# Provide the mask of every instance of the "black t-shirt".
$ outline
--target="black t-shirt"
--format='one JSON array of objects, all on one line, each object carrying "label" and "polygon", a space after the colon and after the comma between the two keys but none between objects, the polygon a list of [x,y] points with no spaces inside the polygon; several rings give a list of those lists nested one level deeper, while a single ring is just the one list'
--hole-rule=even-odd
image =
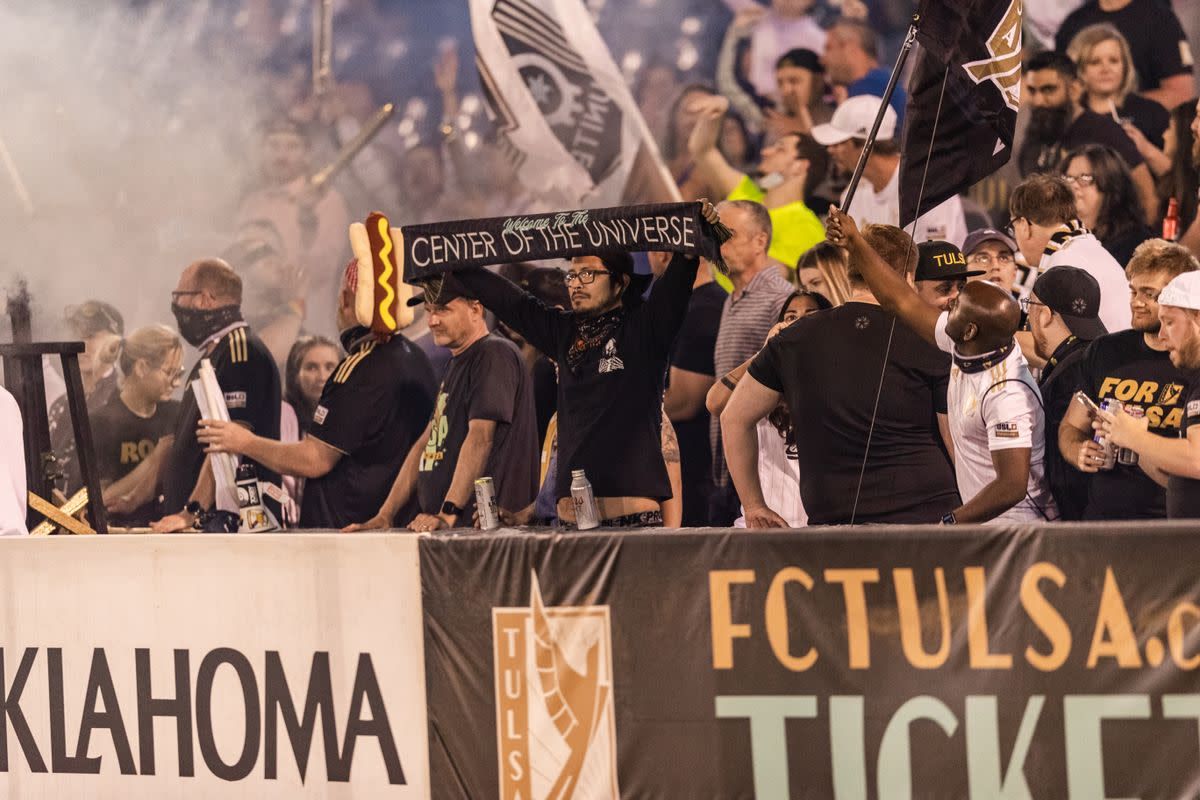
[{"label": "black t-shirt", "polygon": [[1061,520],[1081,520],[1087,505],[1089,474],[1075,469],[1061,457],[1058,442],[1059,427],[1069,408],[1075,390],[1081,383],[1081,363],[1088,342],[1071,337],[1060,345],[1043,371],[1039,384],[1045,412],[1045,455],[1044,460],[1046,479],[1059,511]]},{"label": "black t-shirt", "polygon": [[[811,525],[850,523],[860,472],[863,478],[855,522],[935,522],[960,503],[953,468],[938,444],[939,433],[935,412],[945,413],[951,359],[902,324],[896,323],[873,432],[871,428],[877,385],[894,318],[877,306],[855,302],[804,317],[771,340],[751,363],[748,374],[765,386],[783,394],[793,421],[799,461],[800,492]],[[868,463],[863,471],[863,458],[869,434],[872,440]]]},{"label": "black t-shirt", "polygon": [[[697,415],[691,419],[673,422],[679,444],[683,498],[682,524],[686,527],[707,525],[708,507],[712,484],[712,457],[709,433],[710,416],[703,406]],[[675,347],[670,366],[695,373],[715,377],[714,352],[724,302],[728,294],[713,281],[694,289]]]},{"label": "black t-shirt", "polygon": [[[171,400],[160,402],[151,416],[145,419],[133,413],[117,393],[108,402],[91,416],[98,475],[102,483],[106,485],[125,477],[153,452],[160,440],[173,434],[180,406],[179,402]],[[157,517],[157,502],[153,499],[129,514],[110,514],[109,523],[124,527],[144,527]]]},{"label": "black t-shirt", "polygon": [[1120,154],[1132,170],[1143,163],[1143,159],[1132,141],[1117,122],[1109,116],[1098,114],[1084,107],[1081,114],[1069,127],[1059,142],[1049,145],[1043,145],[1027,140],[1018,156],[1022,175],[1057,170],[1062,157],[1073,149],[1090,144],[1107,145]]},{"label": "black t-shirt", "polygon": [[[492,447],[482,476],[493,477],[498,507],[510,510],[522,510],[535,499],[538,487],[539,448],[536,433],[531,379],[525,369],[518,348],[510,341],[494,334],[482,339],[452,359],[437,396],[430,438],[419,460],[417,486],[420,510],[433,515],[439,512],[452,483],[458,460],[471,420],[490,420],[496,423]],[[473,486],[459,523],[468,525],[475,505]]]},{"label": "black t-shirt", "polygon": [[539,443],[544,439],[550,420],[557,411],[557,404],[558,382],[555,365],[549,358],[539,354],[532,368],[532,374],[535,408],[535,416],[537,428],[537,436]]},{"label": "black t-shirt", "polygon": [[[671,348],[686,313],[699,261],[677,253],[644,302],[636,300],[603,318],[582,319],[573,312],[553,310],[502,277],[482,269],[465,270],[455,274],[502,321],[559,364],[557,498],[569,496],[572,469],[584,469],[597,497],[636,497],[663,500],[672,495],[661,447],[662,391]],[[601,326],[609,332],[599,336]]]},{"label": "black t-shirt", "polygon": [[1122,267],[1126,266],[1132,257],[1134,250],[1141,244],[1155,235],[1145,224],[1137,223],[1120,234],[1113,236],[1106,236],[1101,242],[1104,247]]},{"label": "black t-shirt", "polygon": [[[1200,518],[1200,480],[1174,475],[1168,477],[1167,500],[1167,514],[1170,519],[1189,519]],[[1182,435],[1186,437],[1186,432],[1191,426],[1200,424],[1200,371],[1191,371],[1186,376],[1189,388],[1185,393],[1186,402]]]},{"label": "black t-shirt", "polygon": [[1190,72],[1192,65],[1192,58],[1181,23],[1166,0],[1135,0],[1120,10],[1108,12],[1101,9],[1098,0],[1092,0],[1070,14],[1061,25],[1055,39],[1055,49],[1065,53],[1073,38],[1083,29],[1096,23],[1109,23],[1122,33],[1129,44],[1139,85],[1142,90],[1156,90],[1165,78]]},{"label": "black t-shirt", "polygon": [[334,371],[324,386],[308,435],[343,453],[334,468],[322,477],[306,480],[300,518],[301,528],[338,528],[368,520],[379,511],[406,456],[425,427],[433,407],[435,385],[431,365],[421,349],[399,334],[381,343],[369,338],[358,343]]},{"label": "black t-shirt", "polygon": [[[246,326],[240,326],[221,337],[208,357],[211,362],[231,420],[242,424],[261,437],[278,440],[280,433],[281,395],[278,369],[268,349]],[[174,442],[161,477],[163,489],[163,513],[176,513],[184,508],[195,486],[205,460],[205,454],[196,437],[197,424],[201,417],[191,383],[198,379],[200,364],[199,360],[187,378],[181,407],[177,419]],[[255,466],[259,481],[279,486],[279,475],[249,459],[242,459]],[[280,515],[279,503],[264,494],[264,502],[278,519]]]},{"label": "black t-shirt", "polygon": [[[1111,398],[1144,408],[1152,432],[1172,438],[1178,436],[1183,422],[1186,381],[1182,372],[1172,365],[1167,352],[1154,350],[1147,346],[1142,333],[1133,329],[1101,337],[1090,344],[1081,359],[1079,383],[1073,388],[1081,389],[1096,402]],[[1099,471],[1089,480],[1089,495],[1084,520],[1164,518],[1166,514],[1166,492],[1138,467],[1118,464],[1112,470]]]},{"label": "black t-shirt", "polygon": [[1130,93],[1118,109],[1118,116],[1129,118],[1133,124],[1155,147],[1162,149],[1164,145],[1164,135],[1170,123],[1170,112],[1157,102],[1146,98],[1141,95]]}]

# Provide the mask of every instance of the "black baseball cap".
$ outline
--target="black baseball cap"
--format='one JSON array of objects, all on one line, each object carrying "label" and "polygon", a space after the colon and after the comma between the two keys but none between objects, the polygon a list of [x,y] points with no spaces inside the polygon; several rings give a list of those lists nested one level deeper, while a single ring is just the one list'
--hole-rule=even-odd
[{"label": "black baseball cap", "polygon": [[1006,233],[994,228],[982,228],[971,232],[967,237],[962,248],[963,253],[969,256],[985,242],[994,241],[1001,243],[1015,254],[1019,249],[1014,239]]},{"label": "black baseball cap", "polygon": [[[455,299],[475,300],[476,299],[459,280],[451,273],[445,273],[435,278],[423,281],[425,291],[419,295],[415,295],[406,302],[409,307],[423,305],[427,300],[431,303],[437,305],[446,305]],[[436,285],[440,282],[440,287]]]},{"label": "black baseball cap", "polygon": [[916,281],[938,281],[956,278],[966,278],[984,274],[983,270],[969,270],[965,258],[961,251],[951,243],[938,240],[931,240],[918,244],[918,260],[915,277]]},{"label": "black baseball cap", "polygon": [[1090,341],[1107,334],[1107,329],[1099,317],[1101,294],[1099,285],[1095,278],[1083,269],[1066,265],[1050,268],[1039,277],[1032,288],[1032,292],[1040,302],[1062,317],[1070,332],[1082,340]]}]

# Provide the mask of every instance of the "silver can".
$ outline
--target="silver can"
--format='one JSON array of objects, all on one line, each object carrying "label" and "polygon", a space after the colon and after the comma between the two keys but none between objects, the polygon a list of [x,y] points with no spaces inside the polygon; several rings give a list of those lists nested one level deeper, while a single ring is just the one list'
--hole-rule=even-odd
[{"label": "silver can", "polygon": [[579,531],[597,528],[600,524],[599,511],[591,485],[582,469],[572,470],[572,481],[570,489],[576,517],[576,527]]},{"label": "silver can", "polygon": [[[1136,452],[1127,448],[1120,448],[1117,457],[1117,463],[1126,466],[1137,466],[1139,462],[1139,457]],[[1145,417],[1145,412],[1142,407],[1134,405],[1126,405],[1124,411],[1131,417],[1139,419]]]},{"label": "silver can", "polygon": [[474,482],[475,497],[478,514],[480,529],[484,531],[494,530],[500,527],[501,522],[498,511],[498,506],[495,491],[494,480],[490,477],[481,477]]},{"label": "silver can", "polygon": [[[1118,448],[1107,440],[1107,438],[1098,431],[1094,436],[1094,441],[1104,449],[1104,460],[1098,469],[1106,471],[1114,468],[1117,462]],[[1125,405],[1120,401],[1110,398],[1101,401],[1100,407],[1103,411],[1113,414],[1120,414]]]}]

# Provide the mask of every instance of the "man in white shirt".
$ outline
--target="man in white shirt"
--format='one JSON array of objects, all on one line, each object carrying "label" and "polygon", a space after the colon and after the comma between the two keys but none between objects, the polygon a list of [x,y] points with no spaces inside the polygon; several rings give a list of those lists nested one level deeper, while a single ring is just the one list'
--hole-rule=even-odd
[{"label": "man in white shirt", "polygon": [[[890,106],[886,111],[875,143],[848,211],[860,228],[871,223],[900,226],[899,181],[900,147],[896,140],[897,116]],[[844,172],[852,173],[857,164],[882,101],[876,96],[862,95],[849,98],[838,107],[829,123],[815,126],[811,135],[820,144],[827,147],[830,157]],[[962,203],[957,195],[919,216],[915,228],[906,227],[918,244],[930,240],[944,240],[961,248],[968,233]]]},{"label": "man in white shirt", "polygon": [[1027,296],[1037,276],[1054,267],[1065,265],[1084,269],[1096,279],[1101,291],[1100,318],[1110,334],[1129,329],[1131,325],[1128,284],[1123,267],[1077,219],[1074,193],[1060,177],[1039,174],[1030,176],[1014,189],[1008,201],[1014,237],[1027,264],[1034,267],[1021,291],[1021,296]]},{"label": "man in white shirt", "polygon": [[940,311],[922,300],[905,279],[891,269],[861,236],[853,219],[832,208],[827,225],[829,241],[849,249],[850,258],[884,308],[896,314],[911,329],[953,356],[947,401],[949,422],[954,448],[956,478],[963,505],[943,517],[943,523],[950,524],[999,520],[1025,522],[1057,518],[1058,514],[1044,476],[1044,417],[1040,395],[1014,337],[1021,317],[1016,301],[1006,291],[986,282],[969,282],[948,311]]},{"label": "man in white shirt", "polygon": [[0,442],[4,442],[5,446],[0,454],[0,536],[27,535],[26,521],[27,507],[27,491],[22,416],[15,399],[5,388],[0,387]]}]

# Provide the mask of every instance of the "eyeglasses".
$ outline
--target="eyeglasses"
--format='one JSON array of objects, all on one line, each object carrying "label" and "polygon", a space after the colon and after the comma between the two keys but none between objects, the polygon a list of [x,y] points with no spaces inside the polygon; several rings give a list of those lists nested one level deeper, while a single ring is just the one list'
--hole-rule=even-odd
[{"label": "eyeglasses", "polygon": [[1015,217],[1011,219],[1010,223],[1005,229],[1010,238],[1016,238],[1015,224],[1019,221],[1024,220],[1027,224],[1031,224],[1027,217]]},{"label": "eyeglasses", "polygon": [[186,370],[182,366],[174,370],[167,368],[160,368],[159,371],[162,375],[170,380],[173,385],[181,382],[186,374]]},{"label": "eyeglasses", "polygon": [[582,269],[576,272],[564,271],[564,282],[568,287],[576,280],[582,285],[588,285],[592,284],[598,275],[608,275],[613,273],[608,270]]},{"label": "eyeglasses", "polygon": [[1069,186],[1077,186],[1085,188],[1094,185],[1097,177],[1093,174],[1085,173],[1076,176],[1068,175],[1062,175],[1063,179]]},{"label": "eyeglasses", "polygon": [[969,264],[984,266],[990,266],[994,260],[999,265],[1006,266],[1015,263],[1014,256],[1010,253],[1002,253],[993,257],[990,253],[977,253],[970,256],[968,259]]},{"label": "eyeglasses", "polygon": [[1032,300],[1030,297],[1020,298],[1019,303],[1020,307],[1023,312],[1028,313],[1030,309],[1030,307],[1035,306],[1050,307],[1045,304]]}]

